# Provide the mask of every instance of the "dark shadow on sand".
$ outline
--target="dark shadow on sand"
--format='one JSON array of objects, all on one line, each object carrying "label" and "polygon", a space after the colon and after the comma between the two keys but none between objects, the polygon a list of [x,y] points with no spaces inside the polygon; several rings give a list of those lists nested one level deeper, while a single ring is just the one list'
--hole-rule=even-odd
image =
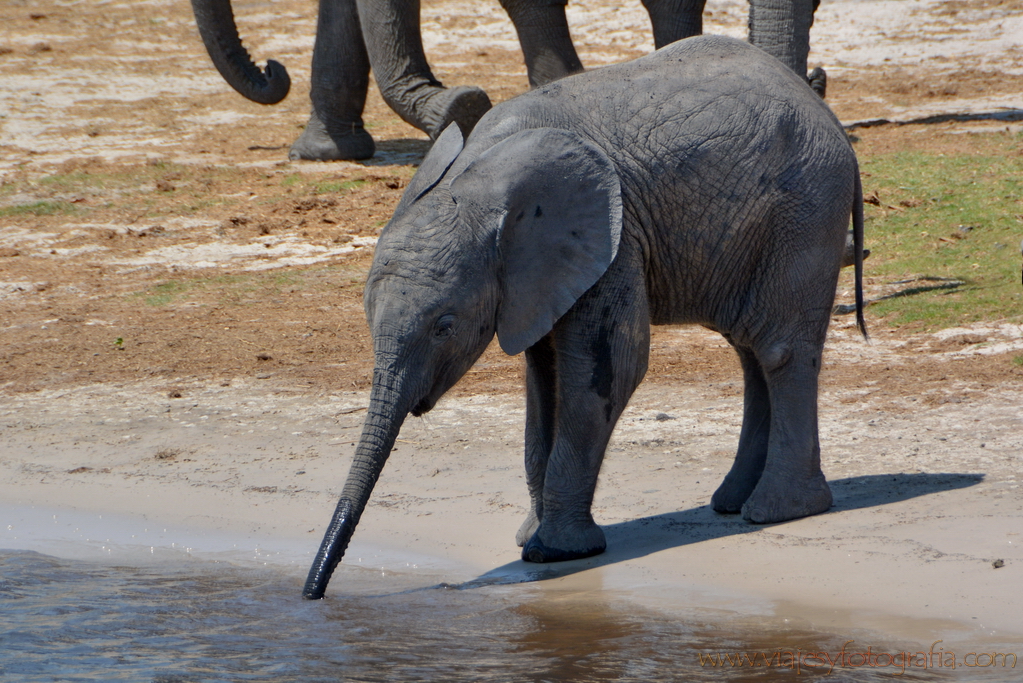
[{"label": "dark shadow on sand", "polygon": [[432,145],[430,140],[406,138],[382,140],[376,140],[376,151],[373,157],[356,163],[369,167],[399,165],[419,166]]},{"label": "dark shadow on sand", "polygon": [[[677,512],[651,516],[604,526],[608,547],[606,552],[596,557],[551,564],[534,564],[518,560],[493,569],[474,579],[460,584],[440,584],[431,588],[469,589],[493,585],[512,584],[560,578],[592,568],[606,566],[646,556],[668,549],[735,535],[751,533],[779,525],[758,525],[743,521],[739,515],[721,515],[706,505]],[[984,474],[964,473],[917,473],[868,475],[830,481],[835,503],[825,515],[879,506],[940,492],[966,488],[980,483],[984,478]]]},{"label": "dark shadow on sand", "polygon": [[883,118],[871,119],[853,122],[845,126],[846,131],[852,131],[858,128],[866,128],[887,125],[918,125],[944,123],[952,121],[959,122],[984,121],[992,121],[1011,122],[1023,120],[1023,109],[1011,108],[1006,108],[996,111],[968,113],[950,113],[938,114],[908,119],[889,119]]}]

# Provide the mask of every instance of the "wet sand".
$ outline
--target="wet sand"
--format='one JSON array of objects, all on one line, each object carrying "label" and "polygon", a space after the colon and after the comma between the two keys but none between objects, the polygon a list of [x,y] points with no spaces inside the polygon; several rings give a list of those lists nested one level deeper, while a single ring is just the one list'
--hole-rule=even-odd
[{"label": "wet sand", "polygon": [[[583,596],[622,595],[646,608],[681,613],[698,608],[731,619],[788,620],[833,634],[875,632],[901,643],[985,646],[1023,643],[1017,594],[1023,568],[1023,499],[1013,467],[1022,446],[1019,407],[1023,392],[1003,388],[981,402],[924,404],[912,412],[895,410],[880,397],[848,403],[856,389],[825,390],[821,407],[823,463],[835,495],[835,507],[825,515],[762,527],[710,511],[709,498],[730,464],[742,410],[735,383],[675,387],[643,384],[623,418],[606,457],[593,509],[608,536],[608,552],[596,558],[545,566],[522,563],[513,539],[527,503],[521,460],[522,399],[514,394],[446,399],[425,418],[408,420],[343,562],[377,567],[386,572],[428,571],[450,584],[537,581],[547,589]],[[147,384],[85,387],[7,397],[2,410],[0,547],[103,556],[137,545],[204,553],[239,551],[238,560],[282,564],[300,581],[319,543],[354,450],[367,395],[358,392],[316,395],[256,380],[227,386],[188,385],[176,400]],[[171,530],[155,536],[138,533],[138,526]],[[344,582],[333,582],[327,595],[344,596]],[[962,430],[983,419],[985,428],[970,435]],[[50,513],[58,516],[50,530],[40,526]],[[833,340],[831,356],[841,356],[843,346]]]}]

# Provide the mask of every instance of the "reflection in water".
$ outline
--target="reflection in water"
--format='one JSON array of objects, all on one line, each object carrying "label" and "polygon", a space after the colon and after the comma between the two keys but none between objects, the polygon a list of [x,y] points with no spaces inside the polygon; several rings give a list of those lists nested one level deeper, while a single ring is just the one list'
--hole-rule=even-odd
[{"label": "reflection in water", "polygon": [[526,680],[541,681],[644,681],[673,680],[667,676],[671,671],[688,668],[681,660],[679,644],[687,642],[682,627],[665,622],[656,624],[617,612],[604,603],[556,599],[550,602],[538,600],[513,608],[513,613],[529,617],[528,627],[513,635],[514,651],[525,661],[536,661],[540,666]]},{"label": "reflection in water", "polygon": [[[697,652],[840,648],[844,639],[810,631],[763,632],[724,623],[686,622],[640,609],[599,589],[562,591],[543,583],[473,587],[460,590],[439,587],[422,575],[387,574],[341,564],[328,600],[310,603],[299,598],[303,577],[206,561],[129,567],[62,560],[30,552],[0,551],[0,680],[252,681],[611,681],[757,681],[792,680],[792,670],[700,667]],[[892,672],[859,669],[835,675],[829,680],[862,681],[889,679]],[[936,673],[907,672],[900,680],[946,680]]]}]

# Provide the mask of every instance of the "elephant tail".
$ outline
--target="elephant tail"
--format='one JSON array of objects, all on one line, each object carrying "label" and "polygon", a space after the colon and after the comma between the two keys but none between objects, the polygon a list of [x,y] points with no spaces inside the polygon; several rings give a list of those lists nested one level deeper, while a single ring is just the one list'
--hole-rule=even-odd
[{"label": "elephant tail", "polygon": [[864,316],[863,274],[864,244],[864,216],[862,183],[859,168],[856,164],[854,202],[852,214],[853,222],[854,268],[855,290],[856,320],[859,329],[865,340],[869,341],[869,335],[867,331]]}]

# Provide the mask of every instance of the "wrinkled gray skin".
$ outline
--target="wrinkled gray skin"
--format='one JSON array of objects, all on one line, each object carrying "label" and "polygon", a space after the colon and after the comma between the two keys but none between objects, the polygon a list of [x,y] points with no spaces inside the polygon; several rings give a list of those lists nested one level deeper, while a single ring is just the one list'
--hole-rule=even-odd
[{"label": "wrinkled gray skin", "polygon": [[[432,73],[424,53],[420,31],[418,0],[320,0],[317,33],[312,64],[312,114],[303,134],[291,147],[290,158],[323,160],[371,158],[375,144],[362,122],[371,65],[384,100],[401,118],[435,138],[453,121],[466,136],[490,105],[489,97],[478,87],[444,88]],[[197,25],[211,58],[226,80],[245,97],[266,104],[278,103],[287,93],[291,82],[283,66],[269,59],[265,74],[252,63],[239,38],[229,0],[192,0]],[[565,0],[500,0],[517,30],[531,85],[536,87],[583,69],[572,42],[565,14]],[[806,73],[810,29],[818,0],[750,0],[749,39],[802,75]],[[701,34],[704,0],[644,0],[653,28],[656,48],[680,39]],[[819,68],[810,77],[815,89],[823,96],[826,79]]]},{"label": "wrinkled gray skin", "polygon": [[[721,332],[739,354],[745,377],[744,418],[734,465],[713,497],[713,509],[760,523],[777,522],[827,511],[833,499],[820,467],[816,384],[851,213],[858,254],[862,246],[862,203],[857,162],[843,129],[820,98],[784,65],[747,43],[722,37],[699,37],[679,42],[633,62],[563,79],[497,106],[482,119],[464,146],[456,126],[444,132],[424,161],[380,237],[365,291],[365,308],[374,339],[375,369],[368,414],[347,482],[305,588],[305,597],[321,598],[332,571],[341,557],[407,414],[422,415],[469,369],[495,335],[509,355],[525,351],[527,394],[525,461],[532,510],[517,535],[525,561],[548,562],[591,556],[605,550],[605,537],[589,511],[604,451],[617,420],[647,369],[650,324],[698,323]],[[858,319],[862,328],[861,259],[856,260]]]}]

